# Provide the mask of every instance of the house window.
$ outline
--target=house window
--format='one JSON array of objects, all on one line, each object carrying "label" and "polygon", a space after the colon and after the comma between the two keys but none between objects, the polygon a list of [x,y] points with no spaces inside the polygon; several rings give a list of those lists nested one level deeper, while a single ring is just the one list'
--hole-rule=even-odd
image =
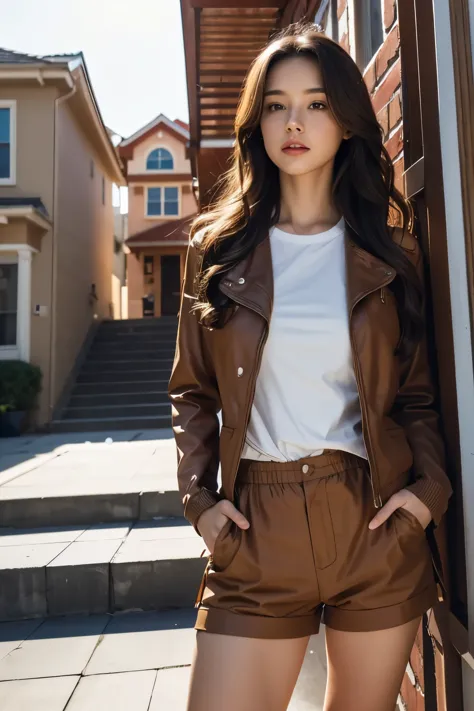
[{"label": "house window", "polygon": [[167,149],[159,148],[152,151],[148,156],[146,164],[146,170],[172,170],[174,166],[174,163],[172,155]]},{"label": "house window", "polygon": [[18,263],[0,263],[0,346],[15,346],[17,342],[17,306],[18,284]]},{"label": "house window", "polygon": [[0,185],[11,185],[15,184],[16,178],[16,148],[15,143],[16,121],[16,101],[0,101]]},{"label": "house window", "polygon": [[381,45],[384,38],[384,32],[381,0],[362,0],[355,3],[356,54],[356,60],[360,70],[364,70]]},{"label": "house window", "polygon": [[179,216],[179,187],[150,187],[147,191],[147,216]]}]

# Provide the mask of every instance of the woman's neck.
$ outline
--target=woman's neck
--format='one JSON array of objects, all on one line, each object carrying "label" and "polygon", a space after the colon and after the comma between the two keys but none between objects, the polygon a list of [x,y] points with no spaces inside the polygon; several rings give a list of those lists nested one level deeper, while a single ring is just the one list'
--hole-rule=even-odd
[{"label": "woman's neck", "polygon": [[335,207],[332,195],[332,174],[333,168],[332,163],[320,170],[302,175],[291,175],[280,172],[280,188],[281,194],[279,227],[284,231],[296,234],[315,234],[329,229],[339,221],[341,215]]}]

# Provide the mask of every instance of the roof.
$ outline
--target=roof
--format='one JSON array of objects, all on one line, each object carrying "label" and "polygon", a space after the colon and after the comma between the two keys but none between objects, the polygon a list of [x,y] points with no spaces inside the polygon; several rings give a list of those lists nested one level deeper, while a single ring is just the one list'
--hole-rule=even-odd
[{"label": "roof", "polygon": [[120,147],[124,147],[134,145],[147,137],[156,130],[160,123],[166,129],[173,133],[183,142],[187,142],[189,138],[189,131],[179,123],[171,120],[163,114],[160,114],[132,135],[121,142]]},{"label": "roof", "polygon": [[125,241],[129,247],[158,243],[162,244],[171,243],[182,243],[185,247],[189,241],[189,232],[191,224],[197,215],[193,214],[183,218],[179,219],[157,224],[143,231],[134,234]]},{"label": "roof", "polygon": [[42,62],[49,63],[49,60],[45,59],[42,57],[27,54],[5,49],[0,47],[0,63],[11,64],[37,64]]},{"label": "roof", "polygon": [[42,201],[39,197],[0,197],[0,208],[5,207],[32,207],[42,214],[46,217],[49,218],[47,210]]}]

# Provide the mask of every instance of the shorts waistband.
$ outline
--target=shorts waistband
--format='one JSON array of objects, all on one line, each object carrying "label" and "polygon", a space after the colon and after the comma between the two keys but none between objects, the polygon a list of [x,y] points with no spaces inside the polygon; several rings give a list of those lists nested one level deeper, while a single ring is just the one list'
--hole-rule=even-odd
[{"label": "shorts waistband", "polygon": [[368,466],[367,460],[354,454],[340,450],[324,450],[322,454],[288,462],[260,461],[245,459],[240,460],[237,481],[244,483],[266,484],[275,483],[287,483],[291,482],[298,483],[311,479],[323,478],[334,474],[341,473],[349,469],[359,468]]}]

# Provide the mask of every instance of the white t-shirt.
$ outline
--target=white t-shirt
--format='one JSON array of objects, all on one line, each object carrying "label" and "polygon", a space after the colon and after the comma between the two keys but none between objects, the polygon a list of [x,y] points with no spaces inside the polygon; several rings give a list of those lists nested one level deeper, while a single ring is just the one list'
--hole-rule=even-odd
[{"label": "white t-shirt", "polygon": [[319,454],[325,449],[343,450],[367,458],[362,436],[360,406],[352,359],[345,277],[344,219],[330,229],[315,235],[298,235],[287,233],[275,227],[270,231],[270,239],[274,278],[274,303],[268,337],[264,350],[242,458],[248,459],[285,462]]}]

